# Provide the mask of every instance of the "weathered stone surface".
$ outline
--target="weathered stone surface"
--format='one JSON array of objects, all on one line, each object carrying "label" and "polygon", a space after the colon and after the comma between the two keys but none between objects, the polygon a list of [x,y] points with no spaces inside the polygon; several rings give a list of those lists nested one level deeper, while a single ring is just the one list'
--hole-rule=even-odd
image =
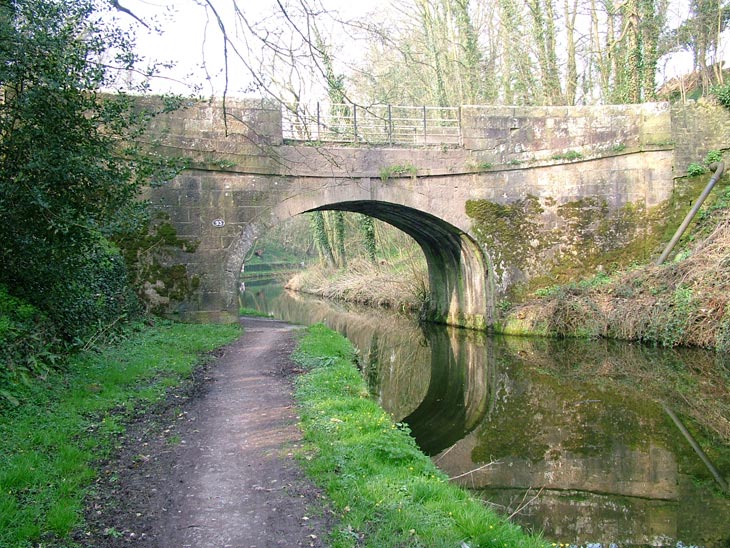
[{"label": "weathered stone surface", "polygon": [[685,174],[690,163],[701,163],[710,150],[726,150],[730,145],[730,111],[709,100],[690,101],[686,105],[674,104],[671,109],[672,125],[672,137],[675,153],[675,171],[678,177]]}]

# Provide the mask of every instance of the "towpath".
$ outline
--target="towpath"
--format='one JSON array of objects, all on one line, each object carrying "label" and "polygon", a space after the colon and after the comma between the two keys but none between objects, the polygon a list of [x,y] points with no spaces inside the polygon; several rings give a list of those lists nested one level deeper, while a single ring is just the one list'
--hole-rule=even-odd
[{"label": "towpath", "polygon": [[329,516],[322,496],[305,478],[294,454],[302,442],[292,395],[292,377],[297,371],[289,357],[294,347],[294,328],[286,323],[263,319],[244,319],[244,336],[222,350],[219,355],[197,378],[192,389],[185,394],[172,394],[164,407],[133,425],[118,458],[108,463],[87,511],[88,530],[80,540],[88,546],[107,548],[134,545],[164,548],[248,548],[322,546]]}]

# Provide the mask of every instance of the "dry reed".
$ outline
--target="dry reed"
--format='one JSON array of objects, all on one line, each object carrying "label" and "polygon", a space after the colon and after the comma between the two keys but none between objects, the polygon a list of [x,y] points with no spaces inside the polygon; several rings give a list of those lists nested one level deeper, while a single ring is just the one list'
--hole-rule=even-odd
[{"label": "dry reed", "polygon": [[320,265],[309,269],[294,276],[286,285],[287,289],[318,295],[329,299],[340,300],[373,306],[404,311],[416,311],[422,306],[427,290],[427,275],[424,270],[416,268],[398,269],[388,264],[375,264],[364,259],[356,259],[349,262],[347,269],[331,269]]}]

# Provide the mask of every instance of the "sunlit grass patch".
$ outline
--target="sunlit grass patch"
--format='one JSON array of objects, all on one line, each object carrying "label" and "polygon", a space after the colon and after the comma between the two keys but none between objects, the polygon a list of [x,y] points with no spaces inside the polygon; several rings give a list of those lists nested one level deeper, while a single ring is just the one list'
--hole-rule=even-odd
[{"label": "sunlit grass patch", "polygon": [[484,504],[461,488],[448,482],[448,478],[419,450],[406,425],[396,424],[368,395],[365,383],[353,363],[355,354],[348,340],[321,325],[309,327],[294,355],[297,361],[312,370],[297,381],[297,393],[308,450],[303,459],[310,476],[326,490],[339,514],[340,522],[332,533],[330,541],[333,547],[371,546],[379,548],[402,547],[468,547],[541,547],[547,545],[542,539],[525,534],[520,528],[486,508]]},{"label": "sunlit grass patch", "polygon": [[36,545],[68,545],[68,535],[81,526],[84,491],[95,476],[93,462],[112,451],[129,418],[165,395],[167,388],[181,383],[199,361],[200,353],[212,350],[234,339],[239,333],[238,326],[187,325],[165,323],[136,333],[120,345],[100,353],[87,353],[71,359],[66,372],[48,378],[46,385],[34,387],[19,407],[5,410],[0,416],[0,543],[3,548],[18,548]]}]

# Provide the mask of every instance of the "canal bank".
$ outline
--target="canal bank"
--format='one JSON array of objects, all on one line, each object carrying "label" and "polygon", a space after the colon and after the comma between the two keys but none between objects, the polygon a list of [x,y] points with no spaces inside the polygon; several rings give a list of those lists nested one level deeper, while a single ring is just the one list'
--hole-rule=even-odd
[{"label": "canal bank", "polygon": [[[166,391],[167,398],[126,419],[109,459],[96,464],[100,471],[85,501],[86,520],[73,536],[74,546],[117,548],[124,546],[188,547],[355,547],[450,546],[475,548],[488,546],[536,548],[548,545],[485,507],[466,491],[450,483],[418,449],[412,438],[371,399],[353,361],[354,350],[347,340],[321,326],[312,330],[295,351],[298,328],[272,319],[244,318],[242,337],[220,349],[195,371],[189,385]],[[328,496],[302,474],[302,465],[308,468],[322,488],[332,488]],[[298,402],[292,399],[293,382],[297,385]],[[50,539],[48,546],[72,545]],[[302,440],[302,423],[308,440]],[[27,543],[8,544],[19,548]]]},{"label": "canal bank", "polygon": [[540,548],[549,545],[538,536],[525,534],[522,529],[452,483],[417,446],[406,424],[396,422],[369,396],[367,384],[356,366],[357,355],[353,346],[345,338],[320,323],[308,329],[293,357],[308,372],[296,381],[296,393],[306,440],[304,464],[311,477],[326,490],[338,514],[339,523],[332,533],[332,547],[366,546],[377,548],[411,546]]}]

